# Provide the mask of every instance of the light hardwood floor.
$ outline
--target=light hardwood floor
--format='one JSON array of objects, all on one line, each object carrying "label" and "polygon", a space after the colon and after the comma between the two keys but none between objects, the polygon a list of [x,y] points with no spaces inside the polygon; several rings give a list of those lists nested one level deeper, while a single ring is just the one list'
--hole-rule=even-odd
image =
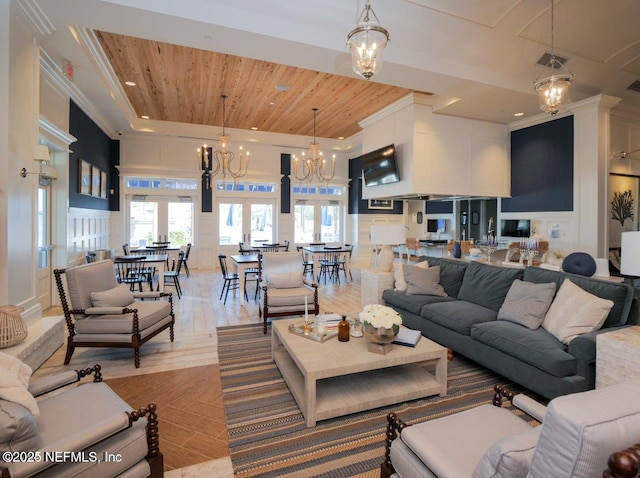
[{"label": "light hardwood floor", "polygon": [[[229,454],[219,369],[216,358],[200,363],[196,361],[193,367],[182,366],[178,369],[140,375],[140,369],[134,369],[132,358],[125,357],[124,367],[129,369],[130,374],[118,373],[116,378],[106,378],[106,382],[130,405],[137,407],[154,400],[157,404],[160,423],[161,449],[165,458],[165,469],[169,478],[201,476],[233,477]],[[177,339],[213,335],[217,345],[216,327],[261,323],[258,313],[258,304],[251,299],[244,306],[240,306],[239,291],[230,291],[226,305],[219,299],[223,281],[219,270],[192,270],[190,278],[182,274],[180,280],[183,292],[181,300],[174,295],[174,307],[176,318],[175,334]],[[360,294],[359,269],[353,268],[354,281],[347,283],[322,283],[319,288],[319,304],[322,312],[335,311],[354,313],[360,309]],[[63,346],[42,366],[40,371],[53,370],[59,367],[64,357]],[[145,355],[143,347],[142,364],[153,360],[153,355]],[[99,353],[97,349],[84,349],[86,355]],[[53,309],[46,315],[60,315],[61,311]],[[121,370],[123,364],[115,365]],[[109,367],[108,361],[102,368]]]}]

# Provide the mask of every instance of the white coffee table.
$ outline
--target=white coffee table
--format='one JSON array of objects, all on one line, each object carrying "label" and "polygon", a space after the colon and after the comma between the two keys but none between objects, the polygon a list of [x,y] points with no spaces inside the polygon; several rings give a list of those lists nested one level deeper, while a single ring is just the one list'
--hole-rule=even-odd
[{"label": "white coffee table", "polygon": [[[300,409],[305,418],[307,427],[315,426],[317,421],[414,399],[435,395],[445,396],[447,392],[447,350],[423,336],[415,348],[396,345],[385,355],[368,352],[366,339],[351,337],[350,342],[340,342],[335,337],[323,343],[316,342],[289,332],[287,326],[302,319],[280,319],[272,321],[272,356]],[[425,362],[435,362],[435,376],[425,369]]]}]

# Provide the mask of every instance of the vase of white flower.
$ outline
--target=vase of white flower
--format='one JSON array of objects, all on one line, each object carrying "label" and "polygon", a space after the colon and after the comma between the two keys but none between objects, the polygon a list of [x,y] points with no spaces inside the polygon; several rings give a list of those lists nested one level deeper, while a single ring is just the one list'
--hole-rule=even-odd
[{"label": "vase of white flower", "polygon": [[399,327],[402,323],[402,317],[393,309],[384,305],[374,304],[365,306],[359,317],[363,324],[363,330],[365,338],[370,342],[368,350],[375,353],[386,354],[390,348],[392,343],[396,338],[399,331]]}]

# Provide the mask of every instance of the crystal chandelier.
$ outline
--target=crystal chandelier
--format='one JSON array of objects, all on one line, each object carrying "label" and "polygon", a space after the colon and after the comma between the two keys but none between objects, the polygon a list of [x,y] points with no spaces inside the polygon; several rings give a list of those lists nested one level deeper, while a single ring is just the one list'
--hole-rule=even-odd
[{"label": "crystal chandelier", "polygon": [[[347,43],[351,51],[353,70],[367,80],[368,80],[376,73],[381,70],[383,63],[383,52],[386,45],[389,40],[389,34],[387,30],[381,26],[379,21],[368,0],[362,13],[359,18],[355,28],[347,35]],[[370,12],[375,21],[370,20]]]},{"label": "crystal chandelier", "polygon": [[211,188],[211,177],[216,175],[221,171],[222,178],[226,179],[227,175],[231,176],[235,181],[239,178],[247,174],[250,157],[250,153],[246,151],[246,162],[245,159],[245,153],[242,146],[239,147],[238,162],[237,168],[233,170],[233,163],[235,159],[235,153],[229,150],[231,146],[230,135],[226,134],[225,125],[227,95],[221,95],[223,105],[222,122],[222,133],[218,134],[216,145],[219,149],[215,150],[205,144],[197,150],[204,186],[207,190]]},{"label": "crystal chandelier", "polygon": [[551,70],[550,75],[543,78],[538,77],[534,83],[535,90],[538,92],[541,110],[554,115],[564,108],[569,101],[569,89],[575,76],[555,57],[554,38],[554,0],[551,0],[551,43],[552,51],[548,66]]},{"label": "crystal chandelier", "polygon": [[[335,153],[332,157],[332,167],[330,175],[327,170],[327,164],[319,145],[316,141],[316,115],[319,108],[312,108],[314,116],[313,141],[309,146],[308,158],[303,151],[301,160],[294,155],[294,165],[293,172],[296,179],[300,181],[304,181],[313,182],[314,180],[318,182],[327,182],[333,179],[335,172],[335,162],[336,158]],[[300,161],[302,166],[298,166]]]}]

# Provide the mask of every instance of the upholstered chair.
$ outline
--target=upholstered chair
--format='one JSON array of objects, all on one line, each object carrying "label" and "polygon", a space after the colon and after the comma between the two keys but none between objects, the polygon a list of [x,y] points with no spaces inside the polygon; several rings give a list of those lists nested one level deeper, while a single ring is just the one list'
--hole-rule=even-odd
[{"label": "upholstered chair", "polygon": [[261,283],[262,297],[259,312],[264,324],[263,331],[267,333],[268,319],[272,318],[289,316],[304,315],[305,311],[316,316],[319,312],[317,283],[307,281],[304,277],[304,266],[300,253],[296,252],[281,252],[279,253],[265,253],[260,256],[259,265],[259,275]]},{"label": "upholstered chair", "polygon": [[[163,457],[159,449],[158,422],[154,402],[135,410],[102,381],[100,365],[81,370],[65,372],[29,383],[31,368],[13,357],[0,353],[0,372],[2,385],[0,393],[0,450],[4,459],[0,462],[0,476],[17,478],[35,476],[58,477],[103,477],[107,476],[140,477],[163,477]],[[94,376],[93,382],[70,387],[89,374]],[[16,460],[6,459],[14,455]]]},{"label": "upholstered chair", "polygon": [[112,260],[105,260],[54,271],[57,286],[69,334],[64,364],[68,364],[76,347],[113,347],[134,349],[134,360],[136,369],[140,364],[140,346],[166,329],[169,329],[170,341],[174,341],[174,325],[175,321],[172,294],[163,292],[130,292],[128,284],[118,284]]},{"label": "upholstered chair", "polygon": [[[540,477],[601,477],[608,466],[629,457],[628,450],[621,460],[617,451],[636,445],[635,474],[623,475],[609,471],[608,477],[637,476],[638,470],[637,452],[640,441],[640,378],[600,389],[556,397],[546,407],[524,395],[514,395],[497,385],[493,405],[483,405],[448,416],[409,426],[392,413],[388,417],[385,459],[381,469],[381,477],[417,478],[432,477]],[[518,414],[509,409],[500,407],[505,398],[528,415]],[[531,426],[528,416],[539,422],[541,426]]]}]

